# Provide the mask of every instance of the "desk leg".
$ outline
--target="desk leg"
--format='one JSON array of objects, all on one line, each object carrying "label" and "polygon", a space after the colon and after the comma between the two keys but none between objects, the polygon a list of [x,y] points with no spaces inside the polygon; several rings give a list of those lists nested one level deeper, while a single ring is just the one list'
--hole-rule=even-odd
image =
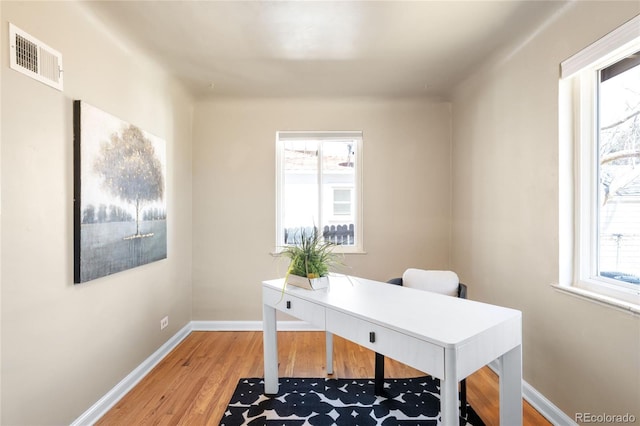
[{"label": "desk leg", "polygon": [[264,358],[264,380],[265,384],[264,389],[265,394],[277,394],[278,390],[278,358],[276,316],[276,312],[275,308],[263,304],[263,336]]},{"label": "desk leg", "polygon": [[[442,424],[446,426],[455,425],[459,425],[458,402],[458,386],[456,370],[456,355],[455,350],[447,349],[445,347],[445,369],[444,374],[445,378],[440,380],[441,390],[441,410]],[[507,423],[502,423],[506,425]]]},{"label": "desk leg", "polygon": [[325,331],[326,343],[326,370],[327,374],[333,374],[333,335],[331,332]]},{"label": "desk leg", "polygon": [[522,405],[522,349],[520,345],[506,353],[499,358],[501,371],[500,378],[500,424],[507,425],[522,425],[523,420]]}]

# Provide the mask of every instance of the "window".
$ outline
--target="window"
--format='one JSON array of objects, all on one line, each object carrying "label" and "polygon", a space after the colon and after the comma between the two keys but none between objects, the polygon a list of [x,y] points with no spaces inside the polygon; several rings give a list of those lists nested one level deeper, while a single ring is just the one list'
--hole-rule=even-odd
[{"label": "window", "polygon": [[351,215],[352,209],[351,211],[352,202],[351,198],[352,194],[352,188],[333,188],[333,216],[347,215],[347,216]]},{"label": "window", "polygon": [[560,145],[561,269],[560,285],[602,302],[640,313],[640,38],[637,31],[640,20],[639,16],[561,64],[560,89]]},{"label": "window", "polygon": [[639,287],[640,283],[640,50],[601,70],[598,83],[598,158],[596,162],[598,169],[598,230],[596,234],[597,242],[597,275],[602,278],[609,278]]},{"label": "window", "polygon": [[336,252],[361,252],[363,248],[362,241],[362,191],[361,176],[362,132],[277,132],[277,205],[276,228],[276,248],[296,242],[302,232],[310,233],[316,227],[324,239],[338,245]]}]

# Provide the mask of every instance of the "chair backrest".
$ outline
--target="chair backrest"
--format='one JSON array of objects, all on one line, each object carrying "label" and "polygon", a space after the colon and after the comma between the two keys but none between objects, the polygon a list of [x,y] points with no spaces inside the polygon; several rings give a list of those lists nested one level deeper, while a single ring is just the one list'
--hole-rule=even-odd
[{"label": "chair backrest", "polygon": [[459,279],[456,273],[451,271],[432,270],[428,270],[409,268],[404,273],[402,277],[402,284],[403,286],[458,297]]}]

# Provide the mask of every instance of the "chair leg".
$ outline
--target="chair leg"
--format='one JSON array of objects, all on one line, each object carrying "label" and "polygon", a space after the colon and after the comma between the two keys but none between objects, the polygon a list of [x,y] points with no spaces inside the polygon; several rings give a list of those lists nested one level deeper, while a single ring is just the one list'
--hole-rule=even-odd
[{"label": "chair leg", "polygon": [[[374,389],[375,395],[382,395],[383,391],[384,383],[384,356],[376,352],[375,355],[375,366]],[[467,418],[467,400],[466,383],[466,379],[463,379],[460,383],[460,411],[463,418]]]},{"label": "chair leg", "polygon": [[466,383],[466,379],[463,379],[460,384],[460,401],[461,407],[460,405],[461,416],[466,419],[467,415],[467,400]]},{"label": "chair leg", "polygon": [[374,391],[375,395],[382,395],[383,391],[384,383],[384,356],[376,352],[375,355],[375,368],[374,387]]}]

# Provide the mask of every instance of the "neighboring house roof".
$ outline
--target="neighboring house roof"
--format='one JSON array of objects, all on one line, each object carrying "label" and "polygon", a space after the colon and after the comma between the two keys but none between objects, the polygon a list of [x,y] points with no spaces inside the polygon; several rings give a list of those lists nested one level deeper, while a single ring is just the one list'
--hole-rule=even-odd
[{"label": "neighboring house roof", "polygon": [[[619,174],[612,171],[610,167],[604,170],[602,170],[600,180],[606,189],[607,197],[611,198],[616,196],[621,197],[631,197],[640,196],[640,167],[639,165],[637,172],[629,175],[629,180],[621,183],[617,181],[616,190],[610,190],[611,188],[614,176]],[[626,168],[629,166],[623,166]]]},{"label": "neighboring house roof", "polygon": [[626,185],[617,191],[617,195],[624,196],[640,196],[640,175]]},{"label": "neighboring house roof", "polygon": [[[287,149],[287,170],[317,170],[318,162],[317,151],[300,151]],[[334,171],[343,170],[347,167],[352,168],[354,165],[352,156],[346,154],[342,156],[324,156],[323,166],[325,171],[330,170]]]}]

